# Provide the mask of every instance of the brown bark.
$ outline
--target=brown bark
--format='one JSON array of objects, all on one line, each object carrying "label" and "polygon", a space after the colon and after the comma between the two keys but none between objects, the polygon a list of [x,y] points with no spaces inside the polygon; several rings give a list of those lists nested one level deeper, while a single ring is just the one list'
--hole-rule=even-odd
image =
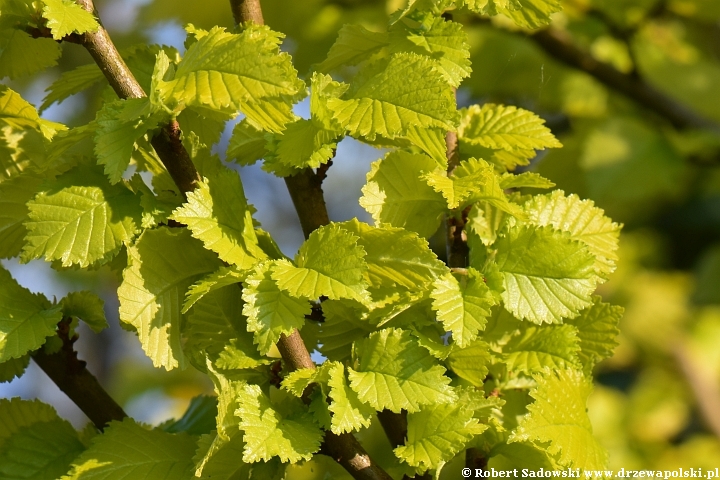
[{"label": "brown bark", "polygon": [[42,348],[31,355],[36,363],[50,378],[88,417],[99,430],[103,430],[105,426],[115,419],[119,421],[128,416],[123,410],[109,395],[102,387],[97,380],[86,368],[86,363],[78,359],[77,354],[74,350],[73,344],[77,337],[69,338],[69,327],[71,319],[65,318],[58,325],[58,336],[63,341],[60,351],[50,354],[45,353]]}]

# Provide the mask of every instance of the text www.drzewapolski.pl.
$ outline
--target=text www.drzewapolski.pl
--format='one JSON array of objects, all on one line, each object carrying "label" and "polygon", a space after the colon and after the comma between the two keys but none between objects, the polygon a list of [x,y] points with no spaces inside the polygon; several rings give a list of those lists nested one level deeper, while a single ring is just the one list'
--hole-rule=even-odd
[{"label": "text www.drzewapolski.pl", "polygon": [[573,478],[595,479],[616,478],[651,478],[667,480],[675,478],[684,478],[720,479],[720,466],[713,469],[691,468],[680,468],[673,470],[627,470],[623,468],[617,471],[607,470],[589,470],[575,469],[553,470],[541,469],[537,470],[523,469],[500,470],[493,468],[487,470],[464,468],[462,474],[464,478]]}]

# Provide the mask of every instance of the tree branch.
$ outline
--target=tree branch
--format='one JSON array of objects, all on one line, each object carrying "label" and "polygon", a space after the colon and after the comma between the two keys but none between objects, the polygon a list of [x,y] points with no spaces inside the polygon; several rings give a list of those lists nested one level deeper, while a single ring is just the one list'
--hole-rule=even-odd
[{"label": "tree branch", "polygon": [[619,71],[609,64],[599,61],[586,52],[579,49],[571,40],[567,34],[556,29],[550,28],[527,35],[549,55],[567,65],[585,72],[595,78],[606,86],[651,110],[668,120],[675,127],[679,129],[698,128],[711,129],[716,131],[720,130],[720,125],[699,115],[686,106],[669,97],[646,82],[638,76],[625,74]]},{"label": "tree branch", "polygon": [[[469,248],[467,242],[467,237],[464,230],[469,212],[470,206],[461,212],[460,217],[446,215],[446,221],[447,237],[446,241],[447,261],[448,267],[455,271],[459,269],[466,269],[469,261]],[[459,149],[457,133],[449,131],[446,135],[446,156],[448,160],[447,174],[451,175],[460,162]],[[476,468],[483,470],[487,465],[487,461],[480,450],[473,448],[467,448],[466,454],[465,466],[474,472]]]},{"label": "tree branch", "polygon": [[[463,211],[461,218],[459,218],[446,214],[446,219],[447,237],[446,241],[447,263],[450,268],[466,268],[468,264],[469,253],[469,249],[467,245],[466,237],[463,232],[468,211]],[[457,132],[448,132],[446,135],[446,154],[448,161],[447,171],[449,176],[458,165],[460,160],[459,155]]]},{"label": "tree branch", "polygon": [[[300,220],[305,239],[316,229],[330,223],[321,185],[324,175],[318,175],[310,168],[305,168],[300,173],[285,178],[287,187]],[[351,432],[338,435],[326,430],[324,441],[321,448],[321,452],[331,457],[341,465],[357,480],[392,480],[388,473],[373,461]],[[277,345],[283,359],[291,371],[301,368],[316,368],[298,331],[294,330],[290,336],[282,335]],[[234,20],[238,24],[250,21],[262,25],[264,21],[259,0],[230,0]]]},{"label": "tree branch", "polygon": [[50,354],[45,353],[42,348],[31,355],[36,363],[48,376],[88,417],[100,431],[111,421],[124,419],[127,415],[102,387],[97,380],[86,368],[86,363],[78,359],[77,354],[74,350],[73,345],[78,336],[69,339],[69,327],[71,319],[65,317],[58,325],[58,336],[62,342],[62,347],[58,352]]},{"label": "tree branch", "polygon": [[[108,33],[103,27],[92,0],[77,0],[82,7],[95,16],[100,26],[96,32],[87,32],[81,36],[81,42],[95,61],[118,96],[123,99],[146,97],[146,94],[118,52]],[[180,190],[184,194],[194,189],[200,180],[200,176],[181,142],[181,132],[178,123],[174,121],[164,127],[152,140],[152,144],[161,160]]]},{"label": "tree branch", "polygon": [[326,225],[330,222],[325,201],[323,192],[321,187],[322,179],[313,172],[312,168],[305,168],[298,174],[284,178],[286,185],[299,218],[305,239],[312,233],[316,228]]},{"label": "tree branch", "polygon": [[[121,420],[127,416],[120,406],[109,396],[96,379],[85,367],[85,362],[79,360],[72,346],[74,340],[68,337],[68,321],[64,320],[59,324],[59,335],[63,343],[61,351],[48,355],[41,349],[33,354],[33,359],[51,379],[90,419],[98,429],[103,429],[106,424],[113,420]],[[124,99],[146,97],[145,93],[121,57],[97,15],[92,0],[77,0],[80,5],[95,16],[100,26],[96,32],[89,32],[82,35],[72,35],[71,40],[81,44],[86,48],[97,64],[118,96]],[[176,121],[162,129],[160,134],[153,139],[153,143],[161,159],[180,189],[184,193],[193,189],[200,177],[180,141],[180,131]],[[37,31],[36,35],[49,35],[49,32]]]},{"label": "tree branch", "polygon": [[231,9],[236,24],[241,24],[248,21],[251,21],[259,25],[264,25],[264,20],[261,7],[259,0],[230,0]]}]

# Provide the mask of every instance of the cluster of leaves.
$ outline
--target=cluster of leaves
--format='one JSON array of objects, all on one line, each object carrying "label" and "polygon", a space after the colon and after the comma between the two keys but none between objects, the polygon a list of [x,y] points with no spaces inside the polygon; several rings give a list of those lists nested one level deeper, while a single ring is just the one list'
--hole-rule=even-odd
[{"label": "cluster of leaves", "polygon": [[[407,413],[407,437],[382,466],[397,476],[436,472],[468,448],[482,451],[492,465],[537,468],[603,468],[607,457],[593,437],[585,407],[593,365],[613,352],[621,310],[592,295],[614,269],[620,227],[590,201],[560,192],[529,194],[555,185],[536,173],[512,173],[543,149],[561,146],[539,117],[523,109],[493,104],[456,109],[454,90],[471,72],[466,35],[460,25],[440,15],[453,6],[484,14],[504,13],[522,26],[538,26],[560,7],[554,0],[418,1],[392,16],[386,32],[374,32],[357,25],[343,27],[327,57],[304,83],[279,45],[283,35],[252,23],[233,30],[188,28],[185,55],[165,46],[138,47],[126,53],[127,62],[149,95],[144,98],[108,101],[89,124],[71,128],[41,119],[36,109],[7,87],[0,89],[3,155],[0,188],[0,258],[45,259],[58,268],[91,268],[105,263],[124,271],[119,291],[121,322],[136,332],[144,351],[157,368],[196,368],[212,378],[218,399],[199,399],[182,419],[149,430],[130,419],[113,424],[100,435],[75,431],[44,404],[16,400],[0,402],[0,472],[49,478],[103,478],[111,473],[139,478],[277,478],[289,463],[311,460],[321,447],[324,433],[361,432],[376,421],[376,411]],[[234,129],[227,156],[243,166],[263,159],[263,169],[283,177],[327,163],[345,135],[389,151],[371,167],[360,203],[372,215],[375,227],[355,220],[318,227],[291,260],[254,220],[238,174],[209,152],[226,122],[241,112],[245,117]],[[97,330],[106,326],[100,300],[86,292],[74,293],[55,304],[20,287],[5,270],[0,270],[0,368],[3,381],[22,374],[33,351],[59,349],[55,329],[60,319],[84,320]],[[9,77],[33,72],[16,53],[27,42],[42,51],[32,68],[50,66],[55,42],[29,38],[28,29],[50,29],[53,38],[98,28],[73,1],[10,1],[2,3],[0,59]],[[183,196],[148,141],[171,118],[182,126],[184,143],[203,179],[197,189]],[[427,239],[439,229],[444,217],[464,226],[470,253],[468,268],[450,268],[429,249]],[[299,330],[308,351],[317,351],[326,359],[317,368],[278,372],[278,340]],[[51,87],[45,107],[101,81],[100,69],[90,64],[67,73]],[[446,132],[457,132],[459,164],[448,165],[445,149]],[[310,91],[310,119],[297,118],[292,107]],[[313,306],[322,307],[324,321],[308,320]]]}]

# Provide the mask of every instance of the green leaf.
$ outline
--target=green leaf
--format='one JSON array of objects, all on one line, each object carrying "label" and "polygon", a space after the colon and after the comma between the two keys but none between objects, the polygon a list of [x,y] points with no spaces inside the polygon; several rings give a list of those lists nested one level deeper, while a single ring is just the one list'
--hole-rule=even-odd
[{"label": "green leaf", "polygon": [[99,435],[94,438],[90,447],[73,462],[73,468],[65,480],[97,480],[111,478],[141,480],[171,480],[189,477],[195,446],[195,438],[184,433],[176,434],[167,433],[157,429],[148,430],[128,418],[121,422],[113,422]]},{"label": "green leaf", "polygon": [[34,106],[23,99],[18,93],[3,85],[0,85],[0,125],[3,123],[17,130],[34,129],[42,133],[45,138],[51,140],[58,131],[66,130],[67,126],[40,118],[37,111]]},{"label": "green leaf", "polygon": [[391,288],[402,287],[410,289],[422,289],[446,272],[447,268],[430,249],[427,241],[416,234],[403,229],[385,226],[379,228],[370,226],[357,220],[357,219],[337,224],[358,237],[358,245],[367,252],[365,258],[368,266],[367,275],[368,284],[372,287],[377,288],[387,287]]},{"label": "green leaf", "polygon": [[453,347],[446,360],[446,364],[449,369],[459,377],[478,387],[482,386],[488,374],[488,368],[491,363],[491,357],[488,344],[479,340],[475,340],[464,348]]},{"label": "green leaf", "polygon": [[578,366],[578,355],[580,348],[577,335],[577,329],[571,325],[543,325],[545,326],[528,327],[524,326],[520,330],[520,334],[513,337],[502,347],[503,359],[507,365],[508,371],[527,373],[540,371],[547,367],[553,370],[569,368],[574,368]]},{"label": "green leaf", "polygon": [[332,131],[341,134],[344,130],[333,117],[333,113],[328,107],[327,102],[332,98],[340,98],[347,90],[349,86],[341,82],[333,81],[331,76],[314,72],[311,78],[310,111],[312,121],[325,130]]},{"label": "green leaf", "polygon": [[24,225],[27,220],[29,210],[26,204],[35,196],[42,182],[42,177],[38,175],[24,174],[9,179],[0,183],[0,258],[10,258],[18,255],[22,250],[27,230]]},{"label": "green leaf", "polygon": [[479,238],[483,245],[487,246],[495,243],[498,235],[502,230],[506,223],[509,217],[506,212],[486,202],[478,202],[473,205],[468,214],[465,230],[468,234],[468,243],[470,247],[472,256],[476,249],[473,245],[475,238]]},{"label": "green leaf", "polygon": [[273,457],[279,456],[281,461],[295,463],[303,459],[308,460],[319,450],[323,435],[322,431],[299,399],[292,398],[286,399],[281,405],[273,404],[257,385],[245,385],[238,395],[238,408],[235,413],[241,420],[239,426],[244,432],[243,440],[246,444],[243,454],[243,461],[250,463],[261,460],[268,461]]},{"label": "green leaf", "polygon": [[96,32],[99,26],[94,16],[72,0],[42,0],[45,5],[43,12],[43,16],[47,21],[46,26],[50,29],[53,39],[58,40],[72,33],[81,34],[88,32]]},{"label": "green leaf", "polygon": [[4,451],[6,443],[16,434],[37,423],[45,423],[60,420],[54,408],[49,405],[38,400],[23,400],[18,397],[10,399],[4,398],[0,398],[0,452]]},{"label": "green leaf", "polygon": [[191,286],[187,292],[185,301],[183,307],[182,314],[187,313],[190,308],[199,300],[209,293],[213,292],[226,286],[243,282],[247,278],[248,271],[242,271],[233,266],[228,268],[224,266],[216,271],[206,276]]},{"label": "green leaf", "polygon": [[350,358],[352,343],[364,337],[369,333],[375,331],[375,327],[359,317],[355,312],[342,301],[328,301],[323,302],[323,312],[325,319],[323,323],[308,322],[303,333],[304,337],[308,331],[316,336],[320,344],[319,349],[321,353],[331,361],[343,361]]},{"label": "green leaf", "polygon": [[458,141],[460,159],[477,158],[482,158],[492,164],[497,171],[502,172],[513,171],[519,166],[526,166],[530,164],[531,159],[536,157],[536,151],[532,149],[518,149],[510,151],[501,149],[493,149],[484,147],[478,143],[474,143],[471,139],[461,138]]},{"label": "green leaf", "polygon": [[46,90],[47,94],[39,108],[41,112],[45,110],[55,102],[60,103],[72,95],[79,93],[91,87],[104,79],[103,73],[95,63],[83,65],[74,69],[63,72]]},{"label": "green leaf", "polygon": [[0,383],[6,383],[22,376],[29,364],[30,359],[30,355],[26,354],[18,358],[12,358],[0,364]]},{"label": "green leaf", "polygon": [[581,242],[572,240],[569,234],[557,231],[549,227],[517,226],[506,229],[493,246],[497,251],[495,259],[499,271],[503,278],[504,291],[502,297],[505,307],[518,318],[525,319],[537,324],[548,323],[559,323],[564,318],[573,318],[578,315],[579,311],[591,304],[590,297],[595,288],[597,281],[593,266],[595,259]]},{"label": "green leaf", "polygon": [[560,189],[546,195],[535,196],[525,204],[524,208],[531,223],[542,226],[550,225],[556,229],[570,233],[571,238],[581,241],[595,257],[595,268],[600,276],[605,277],[614,271],[618,257],[616,252],[618,248],[620,232],[622,225],[615,223],[609,218],[605,216],[603,210],[594,206],[594,202],[590,200],[582,200],[576,195],[572,194],[567,196]]},{"label": "green leaf", "polygon": [[434,282],[432,291],[430,295],[433,300],[433,310],[437,311],[437,319],[443,323],[444,330],[452,333],[453,340],[460,347],[464,347],[477,338],[478,333],[485,328],[487,318],[490,314],[490,308],[495,301],[481,274],[475,270],[470,268],[467,275],[455,275],[448,273]]},{"label": "green leaf", "polygon": [[176,433],[185,432],[194,435],[200,435],[207,434],[215,430],[216,425],[215,420],[218,412],[217,405],[217,398],[212,396],[200,395],[191,399],[189,406],[181,418],[163,426],[163,430],[169,433]]},{"label": "green leaf", "polygon": [[239,175],[232,170],[221,168],[204,178],[195,190],[187,194],[188,201],[173,212],[172,219],[187,225],[194,237],[202,241],[206,248],[217,253],[221,259],[242,269],[252,268],[257,262],[268,257],[258,245],[252,218],[252,212],[246,200]]},{"label": "green leaf", "polygon": [[543,177],[539,174],[534,172],[524,172],[519,174],[505,173],[500,177],[500,186],[503,190],[511,188],[529,188],[548,189],[554,187],[555,183]]},{"label": "green leaf", "polygon": [[202,435],[198,442],[198,449],[193,459],[196,466],[195,477],[201,479],[224,480],[244,479],[249,478],[251,465],[240,461],[245,444],[242,439],[242,433],[238,430],[227,440],[215,434]]},{"label": "green leaf", "polygon": [[72,292],[67,295],[61,300],[62,312],[63,317],[73,317],[83,320],[94,332],[98,333],[108,327],[108,324],[105,316],[104,307],[104,301],[94,293],[87,291],[79,291],[77,292]]},{"label": "green leaf", "polygon": [[332,432],[338,435],[343,433],[347,433],[369,427],[375,414],[375,410],[368,405],[360,401],[356,392],[351,389],[348,385],[345,376],[345,368],[342,363],[337,362],[333,362],[329,370],[330,377],[328,383],[330,388],[329,397],[333,400],[329,407],[329,411],[332,412],[331,427]]},{"label": "green leaf", "polygon": [[296,267],[286,260],[278,260],[271,272],[272,278],[282,290],[297,298],[317,299],[323,295],[331,299],[349,298],[363,301],[367,295],[364,277],[368,267],[364,258],[366,253],[362,246],[358,245],[358,237],[337,225],[327,225],[313,231],[307,241],[301,246],[295,259]]},{"label": "green leaf", "polygon": [[363,195],[360,199],[360,205],[371,214],[376,225],[388,224],[416,232],[423,237],[430,237],[436,231],[445,212],[447,204],[442,195],[433,190],[421,177],[424,173],[433,171],[437,165],[429,156],[397,151],[387,154],[384,158],[373,163],[367,177],[367,183],[362,189]]},{"label": "green leaf", "polygon": [[287,465],[280,462],[277,457],[268,462],[243,463],[240,459],[245,446],[239,429],[228,441],[215,434],[202,435],[198,443],[198,449],[194,460],[196,465],[195,478],[218,480],[282,480]]},{"label": "green leaf", "polygon": [[219,141],[227,122],[233,116],[231,115],[204,108],[196,107],[185,108],[178,116],[177,120],[183,132],[192,132],[197,135],[200,142],[209,147],[215,144]]},{"label": "green leaf", "polygon": [[274,279],[277,268],[284,266],[275,262],[269,262],[260,265],[247,277],[242,295],[243,299],[246,303],[243,312],[248,318],[247,330],[254,332],[254,340],[262,354],[266,354],[280,338],[281,334],[289,335],[296,329],[301,329],[305,322],[305,315],[310,315],[311,311],[309,302],[294,295],[290,295],[279,286]]},{"label": "green leaf", "polygon": [[237,123],[233,130],[228,146],[226,154],[227,159],[235,161],[241,165],[251,165],[264,156],[266,152],[265,145],[266,144],[265,133],[251,124],[244,118],[241,122]]},{"label": "green leaf", "polygon": [[277,145],[274,150],[279,161],[284,165],[299,168],[307,167],[316,168],[325,163],[334,156],[337,145],[336,141],[339,136],[338,132],[324,129],[321,125],[311,120],[301,119],[287,125],[285,130],[276,136]]},{"label": "green leaf", "polygon": [[469,46],[467,42],[467,34],[459,23],[448,21],[441,17],[435,17],[431,22],[422,22],[406,17],[391,27],[389,53],[410,52],[425,56],[432,60],[438,70],[449,84],[457,88],[465,77],[469,76],[472,71],[471,67]]},{"label": "green leaf", "polygon": [[458,6],[462,5],[469,9],[470,11],[484,15],[498,15],[498,9],[503,7],[516,9],[520,7],[518,1],[520,0],[458,0],[457,2]]},{"label": "green leaf", "polygon": [[550,443],[546,450],[550,455],[557,456],[559,463],[563,466],[585,469],[604,469],[607,462],[607,454],[592,434],[592,427],[586,411],[586,405],[592,386],[582,373],[574,370],[562,370],[554,372],[548,370],[534,376],[537,386],[531,390],[530,394],[536,401],[528,406],[528,415],[521,420],[517,429],[510,435],[509,442],[528,441],[535,443]]},{"label": "green leaf", "polygon": [[394,449],[395,455],[412,466],[418,467],[422,470],[434,470],[438,469],[465,448],[466,443],[485,430],[488,426],[479,424],[479,420],[473,417],[473,411],[458,403],[428,406],[419,412],[408,414],[408,422],[407,437],[405,444]]},{"label": "green leaf", "polygon": [[444,173],[435,172],[427,173],[424,177],[428,183],[436,191],[442,194],[448,202],[448,207],[454,209],[473,202],[484,201],[514,216],[522,218],[524,217],[521,207],[509,202],[499,183],[499,179],[492,166],[485,161],[471,158],[460,163],[454,170],[450,178]]},{"label": "green leaf", "polygon": [[197,302],[187,320],[184,332],[187,341],[185,345],[186,350],[193,350],[205,352],[216,367],[222,369],[241,369],[252,368],[265,364],[270,364],[272,360],[262,357],[253,343],[252,335],[246,331],[246,319],[242,314],[244,304],[239,295],[240,289],[236,287],[228,287],[210,293]]},{"label": "green leaf", "polygon": [[447,170],[447,148],[445,140],[446,134],[442,129],[436,128],[425,128],[409,127],[407,134],[403,137],[413,145],[421,149],[426,154],[432,158],[442,170]]},{"label": "green leaf", "polygon": [[0,363],[15,358],[20,358],[28,352],[35,350],[43,345],[47,337],[54,335],[57,323],[62,319],[61,306],[51,306],[49,301],[41,294],[33,294],[27,289],[20,286],[4,268],[0,267]]},{"label": "green leaf", "polygon": [[123,281],[118,290],[120,305],[120,320],[131,325],[137,330],[143,349],[157,367],[163,366],[168,370],[177,367],[185,368],[186,363],[181,344],[181,328],[182,318],[177,314],[181,311],[186,289],[201,277],[216,270],[220,266],[217,258],[192,238],[187,230],[156,229],[145,231],[134,246],[128,248],[128,266],[123,272]]},{"label": "green leaf", "polygon": [[554,471],[559,467],[555,464],[542,447],[527,443],[516,442],[514,443],[500,443],[493,447],[489,455],[490,459],[488,464],[491,468],[502,469],[525,468],[530,470],[537,471],[542,468],[550,471]]},{"label": "green leaf", "polygon": [[56,65],[61,53],[60,44],[49,38],[41,38],[35,39],[21,29],[10,28],[0,30],[0,79],[6,77],[13,79],[30,75]]},{"label": "green leaf", "polygon": [[590,377],[593,367],[600,361],[611,356],[618,343],[616,339],[620,332],[617,326],[624,311],[623,307],[613,305],[602,302],[600,296],[594,296],[592,305],[581,312],[579,316],[565,322],[576,327],[580,350],[577,354],[587,376]]},{"label": "green leaf", "polygon": [[544,120],[529,111],[510,106],[491,104],[486,104],[481,107],[477,105],[461,110],[462,117],[458,131],[458,136],[467,142],[491,149],[502,149],[508,151],[514,151],[524,149],[536,149],[557,148],[562,146],[544,124]]},{"label": "green leaf", "polygon": [[59,177],[51,187],[41,192],[28,203],[30,220],[24,224],[28,231],[22,259],[27,261],[44,256],[47,261],[61,260],[64,267],[76,264],[82,267],[97,263],[105,263],[117,254],[122,246],[132,241],[138,231],[142,211],[137,196],[123,184],[110,185],[98,167],[76,167]]},{"label": "green leaf", "polygon": [[445,369],[439,365],[429,352],[418,344],[407,331],[390,328],[373,333],[369,337],[356,342],[354,346],[358,359],[356,370],[349,369],[350,386],[357,393],[360,400],[370,404],[377,410],[388,409],[396,413],[403,409],[412,412],[418,411],[422,405],[453,402],[457,397],[449,385],[450,379],[444,376]]},{"label": "green leaf", "polygon": [[77,433],[69,422],[58,418],[50,421],[38,422],[20,429],[4,442],[0,451],[0,477],[6,480],[19,480],[23,479],[44,480],[55,480],[69,471],[71,462],[86,449],[80,441]]},{"label": "green leaf", "polygon": [[201,106],[220,111],[241,111],[252,121],[271,131],[280,132],[285,124],[295,119],[289,106],[304,95],[304,83],[297,77],[297,73],[292,66],[289,55],[279,52],[279,45],[282,35],[264,26],[250,25],[240,34],[227,33],[223,28],[215,27],[189,47],[183,59],[178,65],[173,80],[160,83],[161,95],[165,103],[192,106]]},{"label": "green leaf", "polygon": [[[332,98],[328,100],[328,106],[334,113],[334,117],[351,135],[365,137],[373,141],[377,134],[390,139],[400,136],[406,135],[410,127],[436,127],[453,131],[458,120],[453,89],[435,68],[433,62],[426,57],[408,53],[399,53],[391,56],[389,60],[384,60],[365,66],[355,77],[350,89],[343,99]],[[414,75],[408,76],[407,71],[413,71]]]},{"label": "green leaf", "polygon": [[317,71],[327,73],[337,69],[342,66],[352,66],[370,58],[374,54],[378,52],[389,43],[389,37],[387,33],[373,32],[360,25],[353,25],[347,24],[342,26],[338,33],[338,37],[329,50],[327,58],[320,64],[316,67]]},{"label": "green leaf", "polygon": [[316,381],[318,370],[315,368],[301,368],[288,373],[282,381],[282,388],[297,397],[301,397],[305,389],[312,383]]},{"label": "green leaf", "polygon": [[0,398],[0,451],[4,448],[5,443],[15,434],[23,429],[36,423],[47,422],[51,422],[59,419],[58,415],[53,407],[38,400],[24,400],[16,397],[11,399]]},{"label": "green leaf", "polygon": [[104,165],[105,173],[113,184],[120,181],[130,162],[135,143],[149,131],[155,129],[161,121],[165,120],[166,112],[156,113],[148,98],[131,98],[110,103],[106,103],[97,115],[96,121],[99,126],[95,135],[95,153],[99,164]]},{"label": "green leaf", "polygon": [[40,133],[36,131],[28,129],[17,129],[9,125],[4,126],[0,125],[0,160],[0,183],[4,183],[13,178],[18,176],[22,173],[29,174],[31,169],[38,167],[42,168],[47,159],[45,143]]},{"label": "green leaf", "polygon": [[210,369],[209,370],[209,376],[213,382],[215,391],[218,397],[218,414],[216,420],[217,431],[220,438],[225,441],[229,440],[239,432],[238,427],[239,419],[235,416],[235,412],[239,405],[240,399],[239,395],[244,389],[248,382],[241,379],[234,379]]},{"label": "green leaf", "polygon": [[541,27],[550,23],[552,14],[562,10],[562,6],[559,0],[513,0],[519,4],[519,8],[509,8],[500,6],[497,11],[509,17],[518,25],[524,28],[533,29]]},{"label": "green leaf", "polygon": [[69,463],[85,447],[79,442],[77,433],[67,422],[59,418],[53,407],[36,400],[30,401],[15,398],[11,399],[0,399],[0,473],[3,479],[23,479],[28,478],[53,480],[59,477],[69,469]]}]

